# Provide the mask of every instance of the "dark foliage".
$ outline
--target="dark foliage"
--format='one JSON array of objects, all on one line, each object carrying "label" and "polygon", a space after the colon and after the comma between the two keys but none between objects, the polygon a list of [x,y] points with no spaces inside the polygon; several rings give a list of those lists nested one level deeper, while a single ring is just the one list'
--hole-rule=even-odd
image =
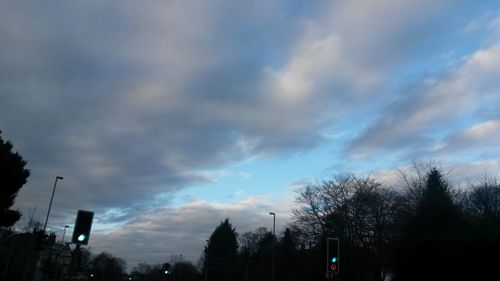
[{"label": "dark foliage", "polygon": [[94,275],[94,279],[100,281],[121,281],[125,275],[126,264],[124,260],[120,258],[112,256],[110,253],[103,252],[91,259],[90,264],[90,272]]},{"label": "dark foliage", "polygon": [[167,280],[178,281],[197,281],[201,280],[201,275],[198,271],[196,267],[190,262],[177,262],[179,263],[175,263],[172,269],[170,276],[168,276]]},{"label": "dark foliage", "polygon": [[[208,258],[208,275],[210,280],[230,281],[233,280],[241,279],[243,275],[243,264],[238,254],[238,250],[237,233],[227,218],[226,218],[214,231],[211,235],[205,251],[205,262]],[[205,263],[203,270],[204,273],[207,265]]]},{"label": "dark foliage", "polygon": [[472,187],[469,193],[466,207],[469,223],[473,227],[468,240],[466,261],[467,269],[469,269],[474,279],[478,279],[486,280],[488,276],[493,276],[497,274],[498,260],[498,253],[500,253],[500,186],[495,180],[489,180]]},{"label": "dark foliage", "polygon": [[25,168],[26,162],[17,152],[12,152],[13,145],[8,141],[4,141],[0,136],[0,227],[7,227],[11,226],[20,219],[21,215],[19,211],[8,209],[14,204],[15,198],[21,188],[27,181],[30,174],[29,170]]},{"label": "dark foliage", "polygon": [[449,185],[443,178],[441,173],[436,169],[431,169],[427,175],[426,182],[421,198],[417,203],[415,211],[403,228],[401,239],[397,241],[398,247],[395,253],[395,266],[396,280],[456,280],[463,277],[463,268],[460,260],[466,259],[465,249],[467,245],[466,241],[468,228],[460,209],[453,203]]},{"label": "dark foliage", "polygon": [[[336,277],[335,281],[362,281],[463,280],[489,280],[497,274],[498,259],[497,255],[500,251],[500,186],[496,181],[488,179],[463,191],[457,191],[437,168],[427,167],[416,172],[416,176],[402,176],[406,189],[396,191],[369,177],[361,178],[351,175],[338,176],[324,182],[309,185],[300,191],[297,198],[298,208],[294,210],[294,221],[278,238],[264,227],[238,235],[228,218],[221,222],[213,231],[203,253],[200,271],[188,261],[172,260],[167,275],[162,264],[152,265],[140,264],[132,269],[131,279],[145,281],[195,281],[208,280],[227,281],[231,280],[268,281],[272,280],[273,248],[275,255],[275,281],[325,281],[326,261],[326,241],[329,236],[340,240],[340,253],[339,258],[340,272]],[[34,246],[27,242],[30,235],[18,235],[3,228],[0,237],[0,270],[4,270],[4,276],[32,276],[35,259],[30,254]],[[93,274],[93,280],[126,280],[124,261],[105,253],[101,253],[82,266],[82,274]]]}]

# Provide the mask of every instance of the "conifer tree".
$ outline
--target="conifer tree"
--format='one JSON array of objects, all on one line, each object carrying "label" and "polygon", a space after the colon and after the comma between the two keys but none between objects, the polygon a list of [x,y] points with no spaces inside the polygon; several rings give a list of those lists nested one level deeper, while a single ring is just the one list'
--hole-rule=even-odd
[{"label": "conifer tree", "polygon": [[10,227],[21,218],[21,214],[19,211],[10,209],[14,203],[17,195],[19,191],[26,182],[30,174],[29,170],[25,168],[26,162],[17,152],[12,151],[13,146],[11,142],[7,141],[4,141],[0,134],[0,227]]},{"label": "conifer tree", "polygon": [[460,210],[453,201],[450,191],[450,186],[437,169],[433,168],[428,172],[421,200],[417,204],[415,212],[404,228],[401,243],[395,259],[396,267],[396,280],[459,280],[464,275],[461,261],[463,254],[466,229],[466,224]]},{"label": "conifer tree", "polygon": [[227,217],[224,221],[219,224],[211,235],[205,254],[205,260],[208,256],[208,274],[211,280],[230,281],[240,278],[243,271],[241,263],[238,257],[238,249],[237,234],[235,230]]}]

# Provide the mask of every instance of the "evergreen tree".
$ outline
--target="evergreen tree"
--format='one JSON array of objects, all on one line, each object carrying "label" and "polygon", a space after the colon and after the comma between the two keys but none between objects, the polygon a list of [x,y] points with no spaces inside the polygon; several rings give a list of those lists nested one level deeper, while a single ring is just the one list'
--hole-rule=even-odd
[{"label": "evergreen tree", "polygon": [[396,280],[461,280],[464,276],[464,271],[462,260],[464,254],[466,231],[466,224],[460,210],[453,202],[449,185],[438,170],[433,168],[428,173],[424,190],[413,215],[404,227],[402,236],[395,260]]},{"label": "evergreen tree", "polygon": [[278,245],[277,258],[276,260],[277,264],[277,280],[281,280],[285,281],[292,280],[300,280],[298,268],[300,265],[297,259],[297,245],[292,233],[289,228],[286,228],[283,237]]},{"label": "evergreen tree", "polygon": [[205,253],[205,261],[208,256],[208,269],[209,280],[231,281],[234,280],[241,279],[243,275],[242,265],[238,257],[238,249],[237,234],[227,217],[214,231],[211,235]]},{"label": "evergreen tree", "polygon": [[256,252],[254,256],[254,260],[253,273],[254,280],[271,280],[272,268],[272,262],[273,244],[275,241],[275,237],[272,232],[268,232],[263,235],[258,243]]},{"label": "evergreen tree", "polygon": [[10,227],[22,217],[20,212],[16,210],[11,210],[10,207],[14,204],[16,196],[21,188],[27,181],[30,174],[29,170],[25,168],[26,162],[17,152],[12,152],[13,145],[8,141],[4,141],[0,136],[0,227]]}]

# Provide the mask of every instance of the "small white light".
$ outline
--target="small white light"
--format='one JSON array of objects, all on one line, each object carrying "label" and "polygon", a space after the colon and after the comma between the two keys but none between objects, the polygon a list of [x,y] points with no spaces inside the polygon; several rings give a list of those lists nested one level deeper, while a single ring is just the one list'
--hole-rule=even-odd
[{"label": "small white light", "polygon": [[165,270],[164,273],[167,274],[170,272],[167,270]]}]

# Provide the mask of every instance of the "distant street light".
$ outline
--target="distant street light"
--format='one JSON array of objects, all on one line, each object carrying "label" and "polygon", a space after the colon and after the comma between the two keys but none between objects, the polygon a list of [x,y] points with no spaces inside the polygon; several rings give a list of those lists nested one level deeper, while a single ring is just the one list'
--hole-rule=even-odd
[{"label": "distant street light", "polygon": [[273,216],[273,246],[272,263],[272,281],[275,281],[275,246],[276,242],[275,229],[275,222],[276,214],[273,212],[271,212],[268,214]]},{"label": "distant street light", "polygon": [[64,228],[63,233],[62,242],[64,245],[65,233],[67,228],[69,228],[69,225],[65,225]]},{"label": "distant street light", "polygon": [[54,195],[58,179],[62,180],[64,178],[60,176],[56,176],[56,177],[52,193],[46,218],[43,231],[45,232],[49,216]]}]

